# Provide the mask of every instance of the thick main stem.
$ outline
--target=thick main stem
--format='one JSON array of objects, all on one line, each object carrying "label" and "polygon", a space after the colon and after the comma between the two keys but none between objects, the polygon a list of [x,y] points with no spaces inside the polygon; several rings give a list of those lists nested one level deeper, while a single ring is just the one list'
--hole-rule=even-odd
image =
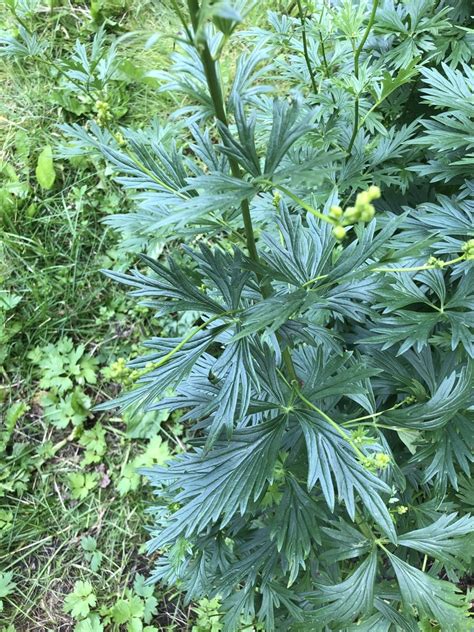
[{"label": "thick main stem", "polygon": [[[217,70],[217,62],[212,56],[206,40],[202,42],[195,42],[196,49],[198,50],[203,66],[209,91],[213,102],[216,117],[223,125],[228,126],[228,122],[221,85]],[[255,263],[259,263],[259,258],[255,238],[249,204],[248,200],[243,200],[240,205],[244,225],[246,242],[248,251],[250,257]],[[198,0],[188,0],[188,6],[195,37],[199,27],[199,4]],[[287,347],[283,352],[283,359],[286,367],[292,379],[297,380],[296,373],[289,349]],[[232,175],[237,178],[242,179],[242,173],[238,163],[234,158],[229,157],[229,163]],[[271,287],[267,284],[261,284],[262,297],[266,298],[271,295]]]},{"label": "thick main stem", "polygon": [[297,0],[298,10],[301,24],[302,28],[302,34],[303,52],[306,64],[310,77],[313,90],[316,95],[318,92],[313,69],[311,63],[307,41],[306,24],[305,22],[306,18],[303,12],[301,0]]},{"label": "thick main stem", "polygon": [[[354,73],[357,80],[359,77],[359,61],[360,55],[367,40],[375,20],[375,17],[379,2],[379,0],[373,0],[372,9],[366,29],[360,42],[354,53]],[[357,94],[355,98],[354,113],[354,125],[352,134],[348,148],[348,153],[350,156],[359,128],[359,95]]]},{"label": "thick main stem", "polygon": [[[208,45],[205,41],[196,45],[202,61],[210,94],[212,99],[217,119],[227,127],[228,123],[221,86],[217,71],[217,62],[213,58]],[[249,255],[254,261],[258,262],[258,256],[248,200],[241,201],[241,210],[245,231],[246,242]],[[198,23],[199,4],[197,0],[188,0],[188,5],[192,24],[196,34]],[[242,179],[242,174],[240,168],[235,158],[229,157],[229,163],[232,175],[237,178]]]}]

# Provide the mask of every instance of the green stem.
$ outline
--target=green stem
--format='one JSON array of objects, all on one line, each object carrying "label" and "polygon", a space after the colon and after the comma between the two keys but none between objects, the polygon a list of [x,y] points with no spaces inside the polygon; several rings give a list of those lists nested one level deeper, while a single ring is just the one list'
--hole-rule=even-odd
[{"label": "green stem", "polygon": [[304,288],[313,283],[319,280],[321,280],[326,278],[330,275],[326,274],[324,274],[313,278],[304,283],[302,286]]},{"label": "green stem", "polygon": [[[207,41],[200,43],[194,43],[201,58],[209,90],[214,106],[216,117],[222,124],[228,127],[228,123],[221,84],[218,73],[218,61],[213,59]],[[259,260],[249,203],[246,199],[241,202],[241,211],[244,227],[247,248],[250,258],[258,265]],[[192,24],[195,34],[199,26],[199,0],[188,0],[188,6]],[[283,352],[283,358],[287,369],[292,379],[297,379],[296,373],[290,351],[287,347]],[[238,163],[234,158],[229,157],[229,163],[232,175],[236,178],[242,179],[242,173]],[[262,297],[266,298],[271,295],[272,291],[270,284],[261,284]]]},{"label": "green stem", "polygon": [[380,540],[381,539],[379,539],[375,541],[378,546],[387,554],[390,555],[390,552],[384,545]]},{"label": "green stem", "polygon": [[313,91],[317,96],[318,91],[315,79],[314,71],[312,67],[308,48],[306,28],[306,19],[303,13],[302,5],[301,0],[297,0],[299,16],[302,28],[302,34],[303,52],[307,68],[310,76]]},{"label": "green stem", "polygon": [[[323,19],[326,7],[326,3],[323,3],[322,9],[320,13],[318,33],[320,43],[321,47],[321,52],[323,60],[323,63],[325,71],[325,76],[329,81],[330,77],[330,72],[326,54],[325,46],[321,31],[321,26]],[[331,98],[335,107],[336,105],[336,100],[332,90],[330,90]]]},{"label": "green stem", "polygon": [[[435,264],[425,264],[420,266],[392,268],[388,267],[372,268],[368,267],[366,271],[369,272],[385,273],[404,272],[415,272],[436,269],[441,269],[445,267],[462,261],[466,259],[466,255],[462,255],[454,259],[447,261],[440,260]],[[328,277],[328,274],[323,274],[308,280],[301,286],[304,288],[317,281]],[[435,309],[439,309],[434,305],[430,305]],[[337,282],[337,279],[331,282]]]},{"label": "green stem", "polygon": [[162,358],[156,362],[152,364],[151,371],[162,366],[166,363],[188,342],[198,333],[207,327],[208,325],[217,320],[235,313],[240,310],[234,310],[217,314],[205,321],[195,328],[189,331],[187,335],[169,352]]},{"label": "green stem", "polygon": [[264,180],[263,183],[270,185],[274,188],[280,191],[289,197],[296,203],[314,216],[324,221],[333,225],[337,224],[336,220],[318,211],[306,202],[302,200],[293,193],[288,189],[282,185],[276,184],[270,181]]},{"label": "green stem", "polygon": [[190,31],[186,20],[181,10],[177,1],[175,0],[171,0],[174,9],[185,31],[190,43],[192,43],[193,40],[191,31]]},{"label": "green stem", "polygon": [[409,267],[391,268],[390,267],[384,268],[373,268],[373,272],[414,272],[435,269],[440,269],[445,267],[459,262],[465,260],[465,255],[462,255],[454,259],[448,261],[444,261],[440,260],[435,264],[426,264],[418,266]]},{"label": "green stem", "polygon": [[310,408],[316,412],[332,426],[344,440],[348,442],[351,446],[359,458],[360,459],[364,459],[365,455],[352,440],[350,436],[341,428],[339,424],[330,417],[322,410],[315,405],[302,394],[297,385],[296,386],[293,381],[292,385],[295,391],[299,398]]},{"label": "green stem", "polygon": [[337,422],[336,422],[323,411],[306,398],[300,390],[298,380],[293,380],[289,382],[280,370],[277,370],[280,376],[299,398],[304,403],[311,409],[315,411],[333,427],[343,439],[349,443],[359,458],[364,460],[365,456],[363,453],[353,441],[350,436],[343,430]]},{"label": "green stem", "polygon": [[423,573],[424,571],[425,573],[428,560],[428,556],[429,555],[425,554],[423,559],[422,570]]},{"label": "green stem", "polygon": [[[356,49],[354,55],[354,72],[356,79],[359,79],[359,61],[360,55],[367,40],[375,20],[375,17],[379,2],[379,0],[373,0],[372,10],[370,15],[368,24],[359,45]],[[357,94],[355,98],[354,111],[354,125],[352,134],[347,151],[350,157],[359,128],[359,95]]]},{"label": "green stem", "polygon": [[[206,77],[208,87],[214,106],[216,118],[227,127],[228,123],[222,91],[217,70],[217,61],[213,59],[207,41],[195,45],[197,50],[200,55]],[[253,227],[248,200],[244,199],[241,203],[241,210],[245,231],[247,248],[250,256],[256,263],[259,260],[256,245]],[[188,0],[188,5],[193,27],[196,33],[198,26],[199,5],[197,0]],[[242,180],[242,174],[239,166],[235,158],[229,157],[229,164],[233,176]]]},{"label": "green stem", "polygon": [[383,410],[376,413],[366,415],[352,419],[344,423],[344,427],[349,427],[352,425],[365,425],[357,423],[368,419],[374,419],[389,412],[397,409],[401,406],[407,402],[404,400],[388,409]]},{"label": "green stem", "polygon": [[[324,42],[321,32],[322,31],[318,31],[319,38],[321,47],[321,52],[323,60],[323,64],[325,71],[325,76],[328,80],[330,79],[330,75],[329,66],[327,60]],[[331,89],[330,93],[333,104],[336,105],[336,99]]]}]

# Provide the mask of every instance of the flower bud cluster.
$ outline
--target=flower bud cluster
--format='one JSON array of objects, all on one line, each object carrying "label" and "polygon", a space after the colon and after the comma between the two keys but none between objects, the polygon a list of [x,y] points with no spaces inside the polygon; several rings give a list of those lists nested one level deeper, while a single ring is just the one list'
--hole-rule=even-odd
[{"label": "flower bud cluster", "polygon": [[427,260],[427,265],[432,266],[436,269],[442,269],[446,264],[444,260],[432,256]]},{"label": "flower bud cluster", "polygon": [[95,108],[97,112],[96,120],[99,125],[104,125],[112,119],[112,115],[110,111],[110,106],[107,101],[97,100],[95,104]]},{"label": "flower bud cluster", "polygon": [[464,243],[462,250],[464,254],[465,259],[468,260],[473,260],[474,258],[474,239],[470,239]]},{"label": "flower bud cluster", "polygon": [[116,140],[120,147],[122,147],[126,146],[127,143],[123,135],[120,131],[119,131],[114,134],[115,141]]},{"label": "flower bud cluster", "polygon": [[375,214],[375,209],[372,202],[381,197],[381,192],[379,186],[370,186],[367,191],[363,191],[358,194],[354,206],[349,206],[344,210],[339,206],[331,206],[329,216],[337,222],[333,229],[333,235],[338,241],[342,241],[346,235],[346,226],[359,222],[370,222],[373,218]]},{"label": "flower bud cluster", "polygon": [[362,465],[370,471],[375,472],[378,470],[383,470],[387,468],[391,460],[389,455],[382,452],[380,452],[366,457],[362,461]]},{"label": "flower bud cluster", "polygon": [[281,196],[279,192],[278,191],[274,193],[273,198],[273,203],[274,207],[278,209],[281,201]]}]

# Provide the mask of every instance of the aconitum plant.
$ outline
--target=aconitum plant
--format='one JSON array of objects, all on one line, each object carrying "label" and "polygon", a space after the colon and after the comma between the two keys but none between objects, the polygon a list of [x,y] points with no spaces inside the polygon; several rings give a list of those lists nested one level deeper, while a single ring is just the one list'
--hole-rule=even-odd
[{"label": "aconitum plant", "polygon": [[470,480],[472,404],[474,211],[473,150],[474,100],[469,2],[422,0],[356,2],[319,0],[292,3],[253,26],[247,2],[173,1],[182,26],[170,70],[153,73],[181,105],[170,122],[139,131],[69,130],[78,143],[91,142],[114,164],[119,180],[136,201],[136,212],[108,219],[129,240],[150,249],[157,239],[185,252],[165,260],[142,256],[143,267],[128,274],[108,273],[159,314],[192,312],[195,325],[181,338],[153,338],[144,344],[150,352],[130,364],[143,372],[135,388],[112,403],[136,410],[179,410],[192,438],[187,451],[146,472],[157,493],[149,551],[153,556],[152,580],[177,588],[190,599],[220,597],[223,630],[314,630],[394,632],[423,630],[462,631],[470,629],[464,579],[469,571],[469,534],[474,524],[468,513],[474,489]]}]

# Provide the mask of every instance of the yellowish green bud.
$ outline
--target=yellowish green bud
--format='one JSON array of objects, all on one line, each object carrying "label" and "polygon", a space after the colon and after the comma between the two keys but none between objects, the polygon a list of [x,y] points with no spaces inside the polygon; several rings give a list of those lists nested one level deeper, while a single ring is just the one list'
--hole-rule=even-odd
[{"label": "yellowish green bud", "polygon": [[340,225],[338,225],[333,228],[332,233],[336,240],[341,241],[346,237],[346,231],[344,227]]},{"label": "yellowish green bud", "polygon": [[462,250],[466,259],[470,260],[474,259],[474,239],[471,239],[464,243]]},{"label": "yellowish green bud", "polygon": [[341,207],[336,205],[334,205],[330,207],[330,211],[329,215],[333,218],[335,219],[339,219],[343,215],[343,211]]},{"label": "yellowish green bud", "polygon": [[370,186],[367,192],[368,194],[369,200],[370,202],[381,197],[381,191],[379,187],[374,185]]},{"label": "yellowish green bud", "polygon": [[376,468],[373,455],[368,457],[362,457],[360,461],[362,466],[366,468],[368,470],[373,472],[377,469]]},{"label": "yellowish green bud", "polygon": [[408,507],[404,505],[400,505],[400,506],[396,508],[397,513],[401,515],[402,515],[408,512]]},{"label": "yellowish green bud", "polygon": [[122,133],[120,132],[116,132],[114,135],[115,140],[116,140],[121,147],[125,146],[126,145],[126,141]]},{"label": "yellowish green bud", "polygon": [[372,220],[375,214],[375,209],[372,204],[368,204],[361,212],[360,215],[360,219],[364,222],[368,222]]},{"label": "yellowish green bud", "polygon": [[346,208],[344,212],[344,218],[349,222],[357,221],[359,218],[359,210],[356,208],[352,206]]},{"label": "yellowish green bud", "polygon": [[445,266],[445,262],[441,259],[431,256],[428,260],[428,265],[433,266],[440,269],[444,267]]},{"label": "yellowish green bud", "polygon": [[356,198],[356,207],[360,207],[370,203],[371,200],[368,192],[367,191],[363,191],[358,194]]}]

